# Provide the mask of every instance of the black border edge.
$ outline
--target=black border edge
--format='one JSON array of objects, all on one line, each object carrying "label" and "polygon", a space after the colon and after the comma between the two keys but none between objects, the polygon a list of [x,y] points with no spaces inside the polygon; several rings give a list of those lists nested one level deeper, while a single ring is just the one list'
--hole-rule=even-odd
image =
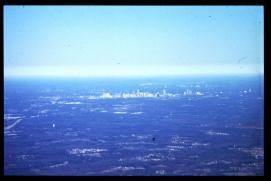
[{"label": "black border edge", "polygon": [[69,5],[264,5],[264,3],[269,0],[215,0],[154,0],[110,0],[77,0],[68,0],[64,1],[58,0],[41,0],[37,1],[31,0],[3,0],[4,4],[7,5],[64,5],[62,4]]}]

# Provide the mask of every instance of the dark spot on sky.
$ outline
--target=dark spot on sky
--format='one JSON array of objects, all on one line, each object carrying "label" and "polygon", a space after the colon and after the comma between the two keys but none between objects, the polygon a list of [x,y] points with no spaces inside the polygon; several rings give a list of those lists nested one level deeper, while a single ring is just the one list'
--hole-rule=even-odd
[{"label": "dark spot on sky", "polygon": [[247,58],[245,57],[241,57],[243,58],[238,59],[238,63],[239,63]]},{"label": "dark spot on sky", "polygon": [[152,141],[155,141],[155,137],[154,138],[153,136]]}]

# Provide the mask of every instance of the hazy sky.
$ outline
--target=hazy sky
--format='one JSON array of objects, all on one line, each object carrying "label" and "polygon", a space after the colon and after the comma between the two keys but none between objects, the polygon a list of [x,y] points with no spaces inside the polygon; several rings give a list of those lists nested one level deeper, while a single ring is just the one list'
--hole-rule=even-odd
[{"label": "hazy sky", "polygon": [[16,75],[35,76],[39,75],[46,76],[96,76],[103,75],[107,76],[118,75],[153,75],[221,73],[263,73],[263,6],[134,6],[9,6],[4,6],[4,76]]}]

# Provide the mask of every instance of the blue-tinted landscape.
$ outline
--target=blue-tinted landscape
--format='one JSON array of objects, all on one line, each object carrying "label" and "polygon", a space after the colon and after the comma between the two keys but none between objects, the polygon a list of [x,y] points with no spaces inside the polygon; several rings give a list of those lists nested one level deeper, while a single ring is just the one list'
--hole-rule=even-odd
[{"label": "blue-tinted landscape", "polygon": [[250,6],[96,6],[33,6],[7,5],[3,7],[4,43],[4,105],[3,126],[4,144],[3,150],[4,164],[4,175],[55,176],[168,176],[264,176],[264,53],[264,7],[260,5]]},{"label": "blue-tinted landscape", "polygon": [[18,78],[5,79],[4,86],[4,168],[5,175],[263,175],[263,161],[264,157],[263,144],[263,76],[205,76],[201,77],[193,76],[191,77],[118,78],[98,78],[94,79],[82,78],[78,79]]}]

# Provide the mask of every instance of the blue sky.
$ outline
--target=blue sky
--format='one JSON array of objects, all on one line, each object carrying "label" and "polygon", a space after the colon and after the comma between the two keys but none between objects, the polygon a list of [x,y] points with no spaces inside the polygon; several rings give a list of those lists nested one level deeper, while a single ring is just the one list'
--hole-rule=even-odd
[{"label": "blue sky", "polygon": [[263,6],[133,6],[9,6],[4,6],[4,76],[11,76],[123,76],[193,74],[230,74],[263,73]]}]

